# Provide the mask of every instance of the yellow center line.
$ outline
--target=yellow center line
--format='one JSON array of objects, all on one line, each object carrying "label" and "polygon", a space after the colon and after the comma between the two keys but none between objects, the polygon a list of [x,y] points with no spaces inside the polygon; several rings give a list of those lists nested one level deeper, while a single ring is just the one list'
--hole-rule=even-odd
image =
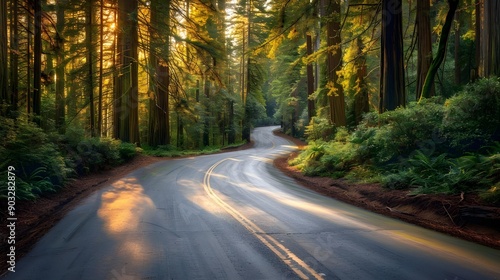
[{"label": "yellow center line", "polygon": [[226,203],[218,196],[214,192],[210,185],[210,178],[215,168],[228,159],[224,159],[211,166],[205,174],[204,179],[204,189],[209,196],[220,206],[224,209],[253,235],[258,239],[275,254],[288,266],[302,279],[309,279],[309,275],[315,279],[323,279],[323,277],[306,263],[273,237],[266,234],[260,234],[265,232],[258,226],[238,211]]}]

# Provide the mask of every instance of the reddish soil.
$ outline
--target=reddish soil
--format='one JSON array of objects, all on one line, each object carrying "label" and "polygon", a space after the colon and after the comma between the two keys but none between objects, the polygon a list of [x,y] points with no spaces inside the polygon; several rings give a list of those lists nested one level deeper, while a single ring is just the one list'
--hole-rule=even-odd
[{"label": "reddish soil", "polygon": [[[319,193],[362,208],[411,223],[494,248],[500,249],[500,208],[482,203],[476,194],[438,195],[410,195],[408,190],[388,190],[377,184],[361,184],[348,182],[344,179],[336,179],[321,177],[311,177],[303,175],[299,170],[288,165],[288,160],[298,155],[296,151],[288,157],[277,158],[274,162],[275,166],[302,185]],[[274,133],[292,141],[302,149],[306,143],[278,132]]]},{"label": "reddish soil", "polygon": [[[496,248],[500,248],[500,226],[499,219],[491,219],[487,217],[481,220],[474,218],[465,219],[460,213],[465,209],[481,209],[477,211],[487,211],[486,216],[493,214],[500,217],[500,208],[481,204],[476,196],[472,194],[458,195],[427,195],[409,196],[407,191],[391,190],[386,190],[375,184],[353,184],[341,179],[336,179],[305,176],[294,168],[288,165],[287,160],[298,153],[292,153],[289,158],[280,158],[275,160],[275,165],[288,175],[294,178],[302,185],[330,197],[379,213],[485,245]],[[140,155],[131,161],[118,167],[80,178],[73,181],[56,194],[42,197],[34,201],[18,201],[16,205],[16,261],[25,255],[40,238],[82,200],[94,192],[118,180],[134,170],[167,159]],[[2,241],[0,248],[0,252],[7,252],[8,247],[6,226],[1,228],[0,235]],[[277,132],[277,135],[288,138],[301,147],[305,146],[304,142]],[[251,147],[252,142],[237,148],[225,149],[224,151],[242,150]],[[7,265],[4,260],[6,256],[2,253],[0,269],[5,272]],[[6,213],[2,211],[2,220],[6,221]],[[2,209],[6,209],[5,202],[1,202]]]}]

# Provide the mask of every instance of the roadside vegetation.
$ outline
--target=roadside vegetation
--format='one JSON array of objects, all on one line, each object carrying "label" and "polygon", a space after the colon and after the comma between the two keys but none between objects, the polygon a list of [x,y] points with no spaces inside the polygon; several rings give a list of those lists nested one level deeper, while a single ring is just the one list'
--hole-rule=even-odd
[{"label": "roadside vegetation", "polygon": [[[184,150],[172,145],[154,147],[146,146],[142,149],[134,144],[106,137],[86,137],[84,129],[71,128],[67,130],[65,134],[59,134],[55,132],[46,132],[35,124],[31,122],[22,121],[22,119],[14,120],[10,118],[0,117],[0,159],[0,170],[6,170],[10,165],[16,169],[16,197],[21,200],[32,200],[45,195],[56,192],[70,181],[82,176],[110,169],[130,160],[139,154],[161,157],[171,157],[190,156],[216,153],[224,149],[237,147],[247,143],[243,142],[225,146],[211,146],[198,150]],[[7,179],[4,175],[0,180],[0,196],[5,198],[7,194]]]},{"label": "roadside vegetation", "polygon": [[365,114],[363,120],[356,126],[351,128],[330,126],[325,119],[315,119],[305,128],[309,145],[301,154],[290,162],[308,175],[318,176],[341,177],[360,182],[378,182],[388,189],[407,189],[414,193],[458,193],[476,192],[487,202],[500,205],[500,79],[491,77],[466,86],[462,91],[447,99],[437,97],[426,99],[419,103],[411,102],[407,107],[381,113],[373,112]]},{"label": "roadside vegetation", "polygon": [[[4,117],[0,117],[0,157],[2,161],[0,165],[0,170],[7,170],[8,166],[16,168],[16,197],[21,200],[31,200],[43,195],[56,192],[72,179],[95,172],[112,168],[134,158],[141,149],[132,144],[109,138],[85,138],[84,130],[70,129],[63,135],[53,132],[46,132],[33,123]],[[0,178],[1,197],[5,197],[7,193],[6,176]]]},{"label": "roadside vegetation", "polygon": [[220,146],[208,146],[198,150],[187,150],[181,149],[173,145],[161,145],[156,147],[152,147],[148,146],[143,148],[143,154],[158,157],[175,157],[192,156],[212,154],[220,152],[225,149],[236,148],[244,145],[248,142],[242,140],[241,142],[228,145]]}]

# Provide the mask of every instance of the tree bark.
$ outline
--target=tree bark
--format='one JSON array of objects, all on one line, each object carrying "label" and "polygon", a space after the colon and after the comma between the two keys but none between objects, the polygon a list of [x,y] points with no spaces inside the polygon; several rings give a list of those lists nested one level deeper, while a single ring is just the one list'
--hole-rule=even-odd
[{"label": "tree bark", "polygon": [[42,9],[41,0],[34,0],[34,57],[33,76],[34,74],[33,83],[33,106],[34,120],[39,126],[41,123],[40,117],[41,113],[41,92],[42,94],[41,82],[42,44],[42,40],[41,36],[42,30]]},{"label": "tree bark", "polygon": [[[10,100],[9,101],[8,91],[9,87],[8,82],[8,57],[7,53],[8,45],[7,15],[7,0],[3,0],[0,4],[0,104],[8,104]],[[4,111],[2,107],[0,114],[4,115]]]},{"label": "tree bark", "polygon": [[479,77],[480,73],[479,73],[481,57],[481,1],[479,0],[475,0],[475,33],[475,62],[474,73],[471,73],[471,80],[474,81]]},{"label": "tree bark", "polygon": [[170,46],[169,36],[170,32],[169,26],[170,20],[170,0],[163,3],[157,0],[151,2],[150,52],[151,76],[150,80],[152,96],[150,96],[149,136],[148,141],[150,146],[167,145],[171,143],[170,128],[169,94],[170,80],[169,58]]},{"label": "tree bark", "polygon": [[140,144],[139,136],[138,117],[138,26],[137,18],[138,8],[138,4],[137,0],[118,0],[118,25],[121,35],[121,39],[119,42],[121,50],[119,54],[120,58],[121,75],[119,78],[121,86],[120,92],[121,94],[121,104],[119,138],[125,142]]},{"label": "tree bark", "polygon": [[[308,118],[308,122],[309,124],[311,120],[315,113],[315,106],[314,101],[311,97],[315,91],[314,73],[313,64],[309,62],[306,67],[307,75],[307,93],[308,99],[307,97]],[[306,52],[307,56],[313,55],[312,37],[310,34],[306,34]]]},{"label": "tree bark", "polygon": [[10,57],[10,81],[11,101],[10,99],[11,108],[14,112],[18,110],[19,91],[19,47],[18,24],[19,19],[18,16],[18,4],[17,0],[12,0],[11,3],[10,42],[10,50],[11,48]]},{"label": "tree bark", "polygon": [[[418,0],[417,3],[417,34],[418,40],[417,77],[418,77],[416,89],[416,101],[420,98],[421,93],[430,65],[432,61],[432,42],[430,20],[430,0]],[[433,96],[435,91],[434,84],[431,89],[430,95]]]},{"label": "tree bark", "polygon": [[500,76],[500,7],[500,2],[497,0],[484,0],[484,30],[483,34],[484,39],[483,43],[485,44],[484,75],[486,77],[496,76]]},{"label": "tree bark", "polygon": [[379,100],[379,112],[382,113],[388,110],[393,110],[400,106],[405,106],[406,100],[405,90],[404,61],[403,54],[402,9],[402,0],[382,0],[382,16],[381,69],[380,91]]},{"label": "tree bark", "polygon": [[327,29],[327,45],[328,49],[327,58],[328,84],[329,90],[330,119],[335,126],[346,126],[345,101],[343,89],[338,80],[339,78],[337,72],[342,68],[342,57],[340,29],[340,18],[341,8],[339,0],[329,0],[327,11],[330,19],[328,20],[326,25]]},{"label": "tree bark", "polygon": [[[123,34],[119,30],[114,33],[113,52],[113,63],[115,70],[113,73],[113,109],[112,116],[113,114],[112,134],[114,138],[120,139],[120,128],[121,124],[122,104],[122,93],[120,80],[121,72],[122,72],[120,62],[122,49],[121,42]],[[118,16],[115,12],[114,17],[114,22],[117,27],[118,24]]]},{"label": "tree bark", "polygon": [[104,0],[100,0],[100,22],[99,45],[99,51],[100,55],[99,64],[99,79],[98,84],[99,82],[98,91],[98,115],[97,128],[96,132],[99,137],[103,136],[102,135],[103,121],[103,113],[102,109],[103,97],[103,70],[104,64],[103,66],[104,60]]},{"label": "tree bark", "polygon": [[85,34],[87,57],[86,56],[87,69],[87,93],[89,100],[89,110],[90,132],[92,138],[96,135],[95,124],[95,117],[94,94],[94,69],[93,38],[93,26],[94,10],[95,0],[89,0],[86,4],[86,11]]},{"label": "tree bark", "polygon": [[356,92],[354,98],[354,110],[355,120],[356,124],[360,123],[362,119],[363,114],[369,112],[369,101],[367,85],[365,81],[366,71],[366,58],[363,52],[364,45],[361,37],[357,37],[357,47],[358,51],[357,56],[358,56],[355,63],[357,70]]},{"label": "tree bark", "polygon": [[461,24],[460,19],[460,12],[458,9],[455,13],[455,20],[457,23],[457,25],[455,29],[454,40],[454,52],[455,74],[455,84],[457,85],[461,84],[461,73],[460,52],[460,28]]},{"label": "tree bark", "polygon": [[56,82],[55,105],[55,124],[56,128],[60,134],[64,134],[65,130],[65,86],[65,66],[64,59],[65,61],[64,39],[63,34],[65,26],[65,11],[62,4],[56,6],[56,15],[57,19],[56,28],[57,29],[56,40],[57,47],[56,48]]}]

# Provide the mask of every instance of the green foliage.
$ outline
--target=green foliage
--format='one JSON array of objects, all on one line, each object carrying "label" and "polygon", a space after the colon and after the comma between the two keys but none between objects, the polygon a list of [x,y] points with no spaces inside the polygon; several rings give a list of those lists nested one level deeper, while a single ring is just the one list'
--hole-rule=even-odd
[{"label": "green foliage", "polygon": [[500,78],[492,78],[490,79],[482,79],[475,83],[468,85],[463,91],[447,100],[444,106],[444,117],[442,125],[443,136],[449,141],[451,147],[458,153],[466,151],[476,151],[483,146],[487,145],[500,140]]},{"label": "green foliage", "polygon": [[431,153],[435,151],[442,142],[437,129],[442,121],[443,109],[439,99],[433,98],[424,101],[425,104],[410,103],[407,108],[400,108],[380,114],[373,112],[366,114],[363,120],[353,133],[350,141],[359,144],[359,152],[360,160],[367,161],[379,166],[395,162],[401,158],[409,156],[413,151],[421,149],[427,150]]},{"label": "green foliage", "polygon": [[76,170],[77,173],[81,175],[113,167],[118,165],[125,161],[133,158],[140,150],[137,149],[134,144],[128,143],[123,143],[119,140],[108,138],[99,138],[95,137],[80,140],[77,144],[73,144],[65,148],[70,150],[67,155],[69,159],[71,167]]},{"label": "green foliage", "polygon": [[426,99],[419,103],[413,102],[406,107],[380,114],[373,112],[365,114],[363,121],[352,131],[345,129],[337,129],[332,135],[328,135],[329,129],[328,122],[315,118],[306,131],[310,141],[308,148],[290,163],[309,175],[318,175],[336,177],[342,176],[346,178],[372,182],[376,179],[389,189],[411,189],[420,193],[439,193],[482,192],[485,199],[495,202],[498,197],[498,184],[500,180],[500,101],[500,81],[496,78],[482,80],[475,84],[467,86],[465,90],[450,98],[445,102],[439,98]]},{"label": "green foliage", "polygon": [[221,151],[225,149],[238,147],[247,143],[245,141],[241,141],[241,142],[229,145],[223,146],[209,146],[205,147],[201,150],[181,150],[174,146],[170,145],[159,146],[155,148],[151,147],[144,147],[143,153],[147,155],[159,157],[173,157],[190,156],[210,154],[216,153]]},{"label": "green foliage", "polygon": [[140,148],[136,147],[136,145],[132,143],[121,142],[119,146],[118,151],[119,155],[122,160],[127,161],[133,159],[137,154],[138,153],[142,151]]},{"label": "green foliage", "polygon": [[382,181],[385,186],[392,189],[404,189],[410,187],[416,187],[415,192],[426,193],[457,193],[463,191],[486,189],[492,185],[498,178],[499,163],[495,162],[499,154],[487,156],[476,154],[465,155],[458,158],[451,158],[446,154],[442,154],[438,156],[434,157],[426,155],[420,151],[417,151],[408,161],[404,168],[392,170]]},{"label": "green foliage", "polygon": [[[64,159],[58,150],[56,145],[50,142],[48,136],[44,133],[42,129],[31,123],[21,119],[16,120],[0,117],[0,158],[2,158],[0,165],[0,170],[6,170],[8,166],[13,166],[16,170],[16,196],[20,199],[32,199],[45,193],[53,192],[63,185],[71,173],[71,170],[66,167]],[[2,181],[1,185],[4,189],[7,184]],[[4,176],[0,180],[5,180]],[[2,191],[2,195],[6,193]]]},{"label": "green foliage", "polygon": [[335,134],[335,127],[331,124],[329,120],[322,118],[316,117],[312,117],[310,124],[306,126],[305,131],[306,136],[308,141],[312,141],[319,140],[327,141],[332,140]]},{"label": "green foliage", "polygon": [[[16,120],[0,117],[0,156],[3,160],[0,164],[0,170],[7,170],[7,166],[14,166],[16,175],[16,197],[21,200],[30,200],[46,194],[58,191],[71,177],[110,168],[134,157],[139,150],[135,145],[108,138],[84,138],[83,129],[69,128],[66,135],[48,134],[36,125],[27,121],[25,115]],[[3,176],[0,181],[1,196],[5,196],[7,185]]]}]

